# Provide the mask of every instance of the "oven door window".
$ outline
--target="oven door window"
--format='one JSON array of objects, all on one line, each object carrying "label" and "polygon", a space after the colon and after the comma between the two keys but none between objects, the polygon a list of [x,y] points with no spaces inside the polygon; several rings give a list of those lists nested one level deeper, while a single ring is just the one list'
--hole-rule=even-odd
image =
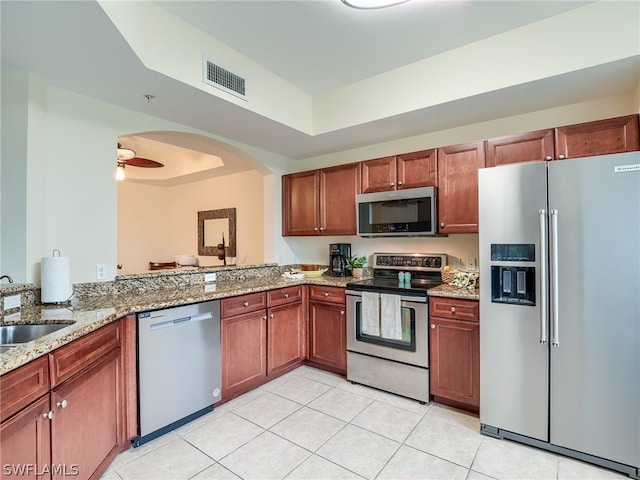
[{"label": "oven door window", "polygon": [[379,336],[375,336],[362,333],[362,302],[356,302],[355,311],[356,312],[355,327],[356,338],[358,341],[414,352],[416,351],[416,339],[415,326],[416,321],[415,309],[405,306],[401,306],[401,323],[402,339],[390,339]]}]

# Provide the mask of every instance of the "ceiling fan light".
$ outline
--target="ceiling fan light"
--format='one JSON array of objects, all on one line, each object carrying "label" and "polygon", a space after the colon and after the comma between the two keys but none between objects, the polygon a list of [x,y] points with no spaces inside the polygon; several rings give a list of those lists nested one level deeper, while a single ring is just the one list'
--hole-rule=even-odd
[{"label": "ceiling fan light", "polygon": [[125,179],[125,166],[124,162],[119,161],[117,165],[116,174],[115,172],[115,177],[117,181],[121,181]]},{"label": "ceiling fan light", "polygon": [[389,7],[397,5],[408,2],[410,0],[341,0],[342,3],[350,7],[358,9],[377,9]]},{"label": "ceiling fan light", "polygon": [[117,152],[117,157],[118,161],[124,161],[132,159],[136,156],[136,154],[134,150],[127,148],[118,147]]}]

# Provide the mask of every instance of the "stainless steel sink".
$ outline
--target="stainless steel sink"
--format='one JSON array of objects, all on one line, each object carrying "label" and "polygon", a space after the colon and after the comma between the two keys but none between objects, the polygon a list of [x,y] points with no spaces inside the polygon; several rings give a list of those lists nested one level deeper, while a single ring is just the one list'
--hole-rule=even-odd
[{"label": "stainless steel sink", "polygon": [[0,345],[12,345],[26,343],[37,339],[43,336],[69,326],[73,323],[55,323],[53,324],[24,324],[0,326]]}]

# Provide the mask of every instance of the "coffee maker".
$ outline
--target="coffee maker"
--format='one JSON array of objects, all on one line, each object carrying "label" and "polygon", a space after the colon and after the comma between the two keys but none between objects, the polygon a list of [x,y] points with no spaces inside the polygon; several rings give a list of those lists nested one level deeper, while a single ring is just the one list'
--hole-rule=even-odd
[{"label": "coffee maker", "polygon": [[351,244],[338,243],[336,244],[330,244],[329,270],[331,275],[342,277],[347,276],[347,270],[346,268],[347,262],[351,256]]}]

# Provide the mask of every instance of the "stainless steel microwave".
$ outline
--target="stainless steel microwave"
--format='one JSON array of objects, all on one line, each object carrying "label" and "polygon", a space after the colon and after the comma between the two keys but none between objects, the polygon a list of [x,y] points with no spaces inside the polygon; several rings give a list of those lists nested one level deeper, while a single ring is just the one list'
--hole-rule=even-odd
[{"label": "stainless steel microwave", "polygon": [[357,232],[359,236],[368,237],[393,236],[428,236],[437,234],[436,197],[436,187],[423,187],[411,189],[385,192],[362,194],[356,196]]}]

